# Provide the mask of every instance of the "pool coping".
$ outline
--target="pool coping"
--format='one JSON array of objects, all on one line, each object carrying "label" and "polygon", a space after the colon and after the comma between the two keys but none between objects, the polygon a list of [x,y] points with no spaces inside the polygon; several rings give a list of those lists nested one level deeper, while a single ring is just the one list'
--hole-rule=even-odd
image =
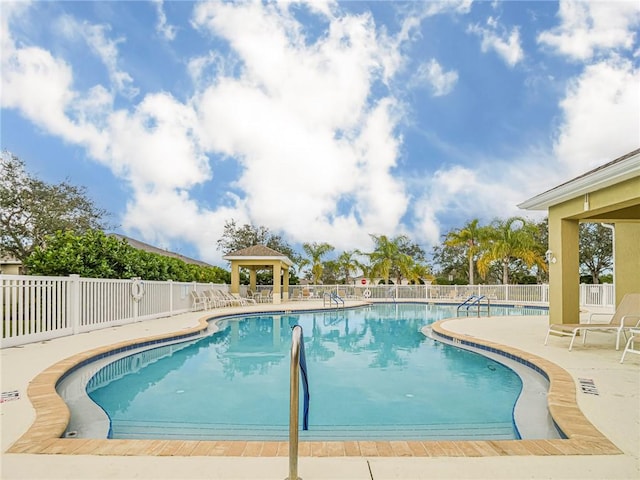
[{"label": "pool coping", "polygon": [[[623,453],[586,418],[577,404],[575,383],[569,373],[554,363],[536,355],[511,347],[450,331],[443,327],[449,319],[443,319],[430,326],[437,334],[512,357],[523,363],[532,365],[548,378],[550,384],[547,398],[549,409],[554,421],[567,438],[540,440],[481,440],[465,441],[457,440],[435,441],[430,440],[364,441],[300,441],[299,455],[303,457],[477,457],[511,456],[616,455]],[[169,333],[133,339],[99,347],[73,355],[54,364],[37,375],[29,384],[27,394],[36,412],[35,420],[25,433],[9,447],[6,453],[82,455],[149,456],[217,456],[288,457],[288,441],[213,441],[191,440],[130,440],[62,438],[70,419],[69,409],[56,390],[57,383],[71,371],[94,359],[120,349],[126,350],[142,344],[162,343],[178,337],[188,337],[200,334],[209,327],[209,321],[249,313],[209,312],[198,320],[198,325]],[[257,314],[274,312],[251,312]]]}]

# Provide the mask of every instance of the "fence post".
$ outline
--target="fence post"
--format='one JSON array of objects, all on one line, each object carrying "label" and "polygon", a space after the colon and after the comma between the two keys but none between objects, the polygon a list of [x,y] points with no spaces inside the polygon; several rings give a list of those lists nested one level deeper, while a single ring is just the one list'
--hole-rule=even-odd
[{"label": "fence post", "polygon": [[130,290],[130,301],[133,302],[133,321],[134,323],[138,321],[139,311],[139,303],[138,299],[135,298],[133,289],[133,285],[137,283],[140,279],[140,277],[132,277],[131,279]]},{"label": "fence post", "polygon": [[174,296],[173,287],[173,282],[170,278],[168,281],[169,295],[169,316],[173,316],[173,294]]},{"label": "fence post", "polygon": [[72,333],[75,334],[79,333],[80,321],[80,276],[77,274],[72,274],[69,276],[70,286],[70,303],[68,313],[70,322],[72,329]]}]

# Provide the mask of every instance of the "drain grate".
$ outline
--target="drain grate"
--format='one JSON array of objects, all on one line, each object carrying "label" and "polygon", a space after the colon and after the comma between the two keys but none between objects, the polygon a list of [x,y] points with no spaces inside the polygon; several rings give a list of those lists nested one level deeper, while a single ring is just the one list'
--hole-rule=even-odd
[{"label": "drain grate", "polygon": [[18,390],[13,390],[11,391],[6,391],[1,393],[0,403],[2,403],[6,402],[20,399],[20,394]]},{"label": "drain grate", "polygon": [[598,389],[595,385],[594,380],[590,379],[579,378],[580,387],[582,392],[586,394],[595,395],[599,395]]}]

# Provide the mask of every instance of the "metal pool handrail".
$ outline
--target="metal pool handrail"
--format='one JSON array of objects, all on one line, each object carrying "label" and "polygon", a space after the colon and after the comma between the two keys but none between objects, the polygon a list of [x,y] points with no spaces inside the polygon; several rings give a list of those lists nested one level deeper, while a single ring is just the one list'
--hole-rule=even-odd
[{"label": "metal pool handrail", "polygon": [[309,395],[304,347],[302,326],[296,325],[292,329],[292,339],[290,373],[290,408],[289,431],[289,475],[286,480],[299,480],[298,473],[298,455],[299,437],[298,433],[299,405],[299,379],[301,369],[303,376],[305,393],[303,429],[308,430],[308,424]]}]

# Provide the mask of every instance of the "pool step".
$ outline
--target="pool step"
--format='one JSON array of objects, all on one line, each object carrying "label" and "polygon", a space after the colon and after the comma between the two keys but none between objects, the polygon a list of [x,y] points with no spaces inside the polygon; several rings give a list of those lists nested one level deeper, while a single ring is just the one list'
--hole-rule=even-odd
[{"label": "pool step", "polygon": [[[460,425],[413,425],[365,426],[317,426],[311,425],[308,431],[299,430],[300,441],[362,440],[367,439],[392,440],[489,440],[516,439],[512,422],[503,423],[484,423]],[[151,422],[113,421],[112,426],[112,438],[127,439],[144,439],[149,438],[162,439],[205,440],[242,440],[287,441],[289,432],[287,425],[273,425],[201,424],[174,422]]]}]

